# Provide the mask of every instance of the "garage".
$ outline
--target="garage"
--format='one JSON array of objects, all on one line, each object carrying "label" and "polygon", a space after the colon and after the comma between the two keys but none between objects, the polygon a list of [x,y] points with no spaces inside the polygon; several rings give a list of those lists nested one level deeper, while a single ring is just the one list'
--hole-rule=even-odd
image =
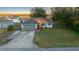
[{"label": "garage", "polygon": [[28,21],[22,22],[21,27],[23,31],[35,31],[37,28],[37,23],[35,21],[31,20],[26,20]]}]

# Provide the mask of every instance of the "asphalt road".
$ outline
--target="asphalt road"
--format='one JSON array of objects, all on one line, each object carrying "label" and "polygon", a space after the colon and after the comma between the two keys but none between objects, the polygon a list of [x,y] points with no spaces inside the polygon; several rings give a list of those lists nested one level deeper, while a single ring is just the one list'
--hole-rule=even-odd
[{"label": "asphalt road", "polygon": [[35,46],[33,42],[33,38],[34,38],[35,31],[26,31],[22,32],[16,37],[6,44],[0,47],[1,48],[35,48]]}]

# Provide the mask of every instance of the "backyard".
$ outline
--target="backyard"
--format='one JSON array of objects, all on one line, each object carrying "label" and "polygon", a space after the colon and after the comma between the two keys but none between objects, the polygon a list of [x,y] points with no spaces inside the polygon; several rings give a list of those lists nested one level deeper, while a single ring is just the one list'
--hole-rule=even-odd
[{"label": "backyard", "polygon": [[79,33],[72,30],[71,30],[64,28],[54,28],[52,29],[42,29],[41,31],[37,32],[36,32],[35,36],[34,41],[39,48],[56,48],[59,47],[57,48],[62,47],[79,47]]}]

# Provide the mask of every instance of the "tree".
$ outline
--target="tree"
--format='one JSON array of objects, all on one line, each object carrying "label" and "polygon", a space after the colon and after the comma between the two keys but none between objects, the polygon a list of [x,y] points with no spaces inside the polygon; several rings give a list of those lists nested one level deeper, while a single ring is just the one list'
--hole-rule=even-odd
[{"label": "tree", "polygon": [[14,30],[14,26],[13,25],[9,25],[8,27],[8,31],[13,31]]},{"label": "tree", "polygon": [[79,7],[72,7],[74,8],[70,7],[68,7],[64,8],[66,7],[62,8],[58,7],[59,8],[55,8],[54,13],[52,16],[52,20],[55,21],[60,22],[61,24],[61,20],[66,26],[67,27],[73,29],[74,29],[74,30],[79,32]]},{"label": "tree", "polygon": [[65,25],[69,25],[68,26],[72,24],[73,20],[71,20],[72,14],[73,9],[71,8],[69,8],[65,7],[67,8],[63,7],[62,8],[58,7],[60,8],[55,8],[55,10],[52,18],[54,21],[63,22]]},{"label": "tree", "polygon": [[72,24],[74,30],[79,32],[79,21],[77,21],[73,22],[73,26]]},{"label": "tree", "polygon": [[77,8],[74,8],[73,17],[72,18],[74,21],[72,25],[73,29],[78,32],[79,32],[79,7],[75,7]]},{"label": "tree", "polygon": [[33,9],[32,10],[32,17],[41,17],[45,18],[47,15],[46,16],[46,11],[42,8],[35,8]]},{"label": "tree", "polygon": [[75,21],[79,21],[79,7],[76,7],[75,9],[74,7],[73,18]]}]

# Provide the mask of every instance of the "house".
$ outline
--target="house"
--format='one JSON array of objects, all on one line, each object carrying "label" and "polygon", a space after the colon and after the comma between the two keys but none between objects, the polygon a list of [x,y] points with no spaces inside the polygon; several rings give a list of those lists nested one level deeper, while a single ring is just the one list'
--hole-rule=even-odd
[{"label": "house", "polygon": [[12,21],[13,19],[13,23],[20,23],[20,17],[13,17]]},{"label": "house", "polygon": [[34,19],[30,19],[23,21],[25,20],[21,20],[21,27],[23,31],[29,31],[27,30],[31,31],[36,30],[41,30],[43,28],[53,28],[53,22],[51,21],[46,20],[48,19],[40,18],[32,18]]},{"label": "house", "polygon": [[21,23],[21,27],[23,31],[32,31],[37,30],[37,22],[36,22],[33,20],[27,20],[22,22]]},{"label": "house", "polygon": [[6,20],[1,22],[0,23],[0,28],[4,29],[8,28],[9,25],[13,25],[13,22],[10,20]]},{"label": "house", "polygon": [[13,19],[8,16],[3,16],[3,19],[7,20],[11,20]]},{"label": "house", "polygon": [[8,20],[7,17],[0,17],[0,28],[5,29],[10,25],[14,25],[13,24],[12,20]]},{"label": "house", "polygon": [[53,28],[53,22],[51,20],[44,18],[34,18],[34,19],[38,24],[40,28]]}]

